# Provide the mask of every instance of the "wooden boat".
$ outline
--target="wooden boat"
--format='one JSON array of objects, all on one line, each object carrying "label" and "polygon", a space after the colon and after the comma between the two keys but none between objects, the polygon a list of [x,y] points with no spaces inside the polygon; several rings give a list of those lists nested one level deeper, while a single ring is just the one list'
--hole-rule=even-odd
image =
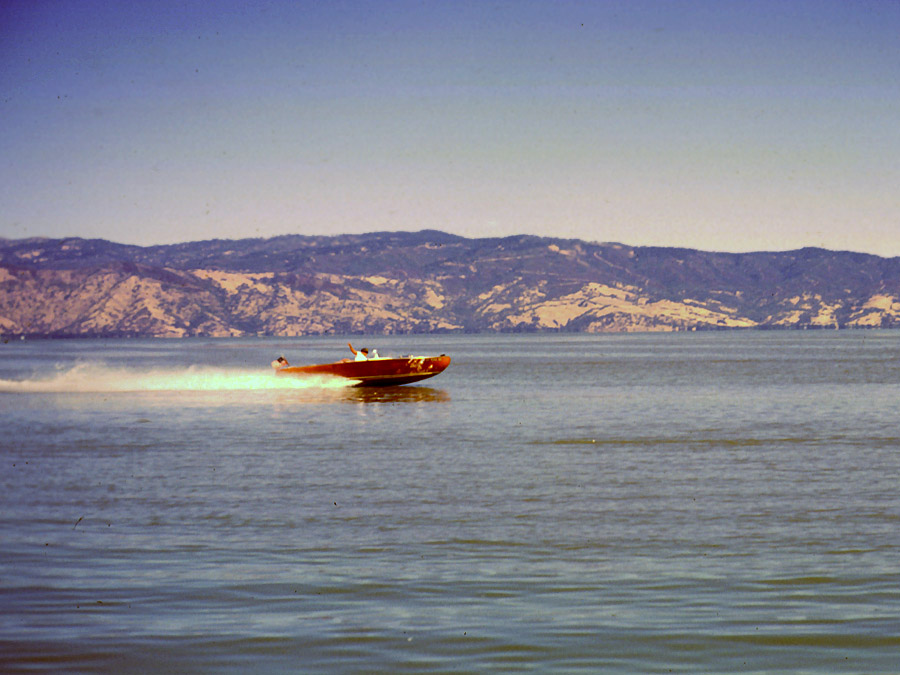
[{"label": "wooden boat", "polygon": [[275,371],[277,375],[329,375],[358,381],[352,386],[389,386],[406,384],[430,378],[440,373],[447,368],[451,360],[449,356],[443,354],[435,357],[411,356],[396,358],[376,358],[357,361],[346,359],[334,363],[300,366],[289,366],[280,368]]}]

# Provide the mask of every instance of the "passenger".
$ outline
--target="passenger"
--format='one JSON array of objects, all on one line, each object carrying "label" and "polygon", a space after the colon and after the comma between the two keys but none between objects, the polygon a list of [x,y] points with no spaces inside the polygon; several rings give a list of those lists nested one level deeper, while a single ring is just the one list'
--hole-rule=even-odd
[{"label": "passenger", "polygon": [[348,343],[348,346],[355,357],[354,361],[364,361],[368,359],[368,349],[363,347],[360,351],[353,348],[351,343]]},{"label": "passenger", "polygon": [[277,370],[281,368],[289,366],[288,362],[283,356],[279,356],[278,358],[270,363],[272,367]]},{"label": "passenger", "polygon": [[377,351],[377,349],[372,349],[370,356],[369,354],[369,359],[379,359],[380,357]]}]

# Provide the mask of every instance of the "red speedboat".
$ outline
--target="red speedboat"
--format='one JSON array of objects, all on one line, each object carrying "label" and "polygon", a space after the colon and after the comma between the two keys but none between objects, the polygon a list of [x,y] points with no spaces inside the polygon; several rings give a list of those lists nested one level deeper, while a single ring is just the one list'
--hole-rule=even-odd
[{"label": "red speedboat", "polygon": [[357,361],[347,359],[333,363],[301,366],[287,366],[276,369],[276,375],[329,375],[358,381],[352,386],[389,386],[406,384],[426,379],[437,375],[447,368],[451,361],[450,357],[443,354],[435,357],[410,356],[397,358],[375,358]]}]

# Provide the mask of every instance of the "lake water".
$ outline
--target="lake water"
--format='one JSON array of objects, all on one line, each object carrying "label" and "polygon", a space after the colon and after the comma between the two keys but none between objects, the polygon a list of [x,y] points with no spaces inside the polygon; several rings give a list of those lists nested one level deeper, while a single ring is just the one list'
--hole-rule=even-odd
[{"label": "lake water", "polygon": [[636,673],[700,672],[893,673],[900,671],[900,330],[627,335],[411,336],[353,338],[354,346],[378,347],[382,355],[448,353],[454,361],[441,376],[416,385],[380,390],[351,389],[326,380],[275,379],[267,364],[281,353],[294,364],[335,360],[350,354],[342,338],[11,341],[0,346],[0,672],[432,673],[471,672]]}]

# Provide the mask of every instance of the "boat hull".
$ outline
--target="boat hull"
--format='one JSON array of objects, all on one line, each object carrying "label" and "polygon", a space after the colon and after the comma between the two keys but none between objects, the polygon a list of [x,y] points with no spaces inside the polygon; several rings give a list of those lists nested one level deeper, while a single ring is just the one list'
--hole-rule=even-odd
[{"label": "boat hull", "polygon": [[436,376],[448,367],[451,357],[444,355],[435,357],[380,358],[362,361],[342,361],[333,363],[302,366],[290,366],[278,369],[276,373],[281,376],[286,375],[325,375],[339,377],[357,381],[353,386],[368,387],[401,385],[419,381]]}]

